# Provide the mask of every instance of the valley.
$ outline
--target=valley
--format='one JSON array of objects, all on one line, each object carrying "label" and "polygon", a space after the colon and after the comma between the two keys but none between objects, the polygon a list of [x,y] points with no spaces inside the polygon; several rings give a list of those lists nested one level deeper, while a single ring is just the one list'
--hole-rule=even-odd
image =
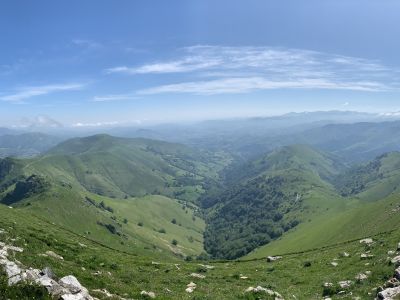
[{"label": "valley", "polygon": [[[257,286],[277,292],[275,298],[317,299],[328,295],[333,298],[354,294],[364,299],[373,299],[377,292],[371,290],[384,284],[393,272],[393,266],[385,262],[388,251],[392,251],[400,240],[400,196],[397,191],[400,181],[400,155],[396,152],[384,153],[369,161],[351,164],[335,151],[329,152],[304,143],[277,147],[253,158],[245,159],[235,151],[215,150],[144,138],[124,138],[100,134],[86,137],[69,139],[35,157],[27,158],[5,158],[0,161],[0,186],[1,242],[23,248],[15,257],[23,265],[39,269],[50,267],[59,277],[74,274],[92,295],[101,299],[111,298],[100,291],[105,288],[116,299],[147,298],[141,291],[152,291],[161,299],[190,299],[193,295],[198,299],[257,299],[267,291],[245,290]],[[17,286],[9,286],[4,281],[0,288],[13,299],[23,299]],[[358,241],[373,237],[374,243],[366,248]],[[39,286],[30,288],[29,293],[47,295]],[[370,274],[362,282],[354,277],[366,271]],[[349,288],[341,288],[339,282],[345,280],[353,281]],[[49,250],[62,256],[62,260],[45,255]],[[359,256],[366,251],[372,255],[367,263]],[[266,262],[268,256],[283,256],[277,262]],[[351,253],[349,257],[340,256],[342,252]],[[197,286],[187,287],[192,280]],[[324,281],[333,285],[324,288]]]}]

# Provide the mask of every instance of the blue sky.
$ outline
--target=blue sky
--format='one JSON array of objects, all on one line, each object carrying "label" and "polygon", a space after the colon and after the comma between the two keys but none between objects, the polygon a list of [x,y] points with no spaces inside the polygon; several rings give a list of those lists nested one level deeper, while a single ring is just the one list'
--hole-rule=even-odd
[{"label": "blue sky", "polygon": [[69,126],[165,122],[281,114],[286,112],[336,109],[375,112],[399,111],[400,47],[400,1],[377,1],[332,0],[319,1],[225,1],[192,0],[146,1],[41,1],[0,1],[0,125],[24,125],[49,118]]}]

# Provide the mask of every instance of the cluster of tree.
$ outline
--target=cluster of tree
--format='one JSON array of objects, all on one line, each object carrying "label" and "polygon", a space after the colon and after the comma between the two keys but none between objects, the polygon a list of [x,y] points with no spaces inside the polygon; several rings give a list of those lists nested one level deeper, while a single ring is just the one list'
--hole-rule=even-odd
[{"label": "cluster of tree", "polygon": [[204,235],[206,251],[215,258],[223,258],[232,259],[240,257],[248,253],[259,246],[264,245],[281,236],[284,232],[297,225],[300,221],[285,215],[301,203],[295,201],[294,196],[285,194],[284,189],[287,180],[283,177],[279,176],[270,177],[260,176],[256,178],[239,185],[235,185],[228,189],[213,195],[214,201],[218,204],[212,213],[209,214],[206,230]]},{"label": "cluster of tree", "polygon": [[359,193],[363,191],[368,183],[378,179],[382,179],[383,175],[380,171],[381,165],[382,164],[381,160],[384,156],[381,156],[366,164],[360,166],[356,166],[350,169],[343,174],[341,174],[335,178],[334,183],[335,186],[341,195],[345,197],[354,195]]},{"label": "cluster of tree", "polygon": [[17,181],[14,190],[8,193],[2,200],[3,203],[8,205],[14,203],[43,192],[48,188],[49,184],[43,177],[36,175],[32,175],[27,178],[22,179]]},{"label": "cluster of tree", "polygon": [[99,203],[98,203],[94,200],[89,197],[86,196],[85,199],[87,202],[94,206],[98,208],[109,212],[112,213],[114,212],[114,209],[112,207],[108,206],[102,201]]}]

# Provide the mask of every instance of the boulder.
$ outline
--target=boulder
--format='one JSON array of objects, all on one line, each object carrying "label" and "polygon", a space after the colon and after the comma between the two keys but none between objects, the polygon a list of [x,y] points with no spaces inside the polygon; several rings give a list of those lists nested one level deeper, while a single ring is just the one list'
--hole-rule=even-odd
[{"label": "boulder", "polygon": [[14,262],[3,259],[4,260],[0,261],[0,264],[3,265],[5,271],[8,279],[8,285],[12,285],[16,284],[22,280],[21,274],[22,272],[21,268]]},{"label": "boulder", "polygon": [[400,267],[398,267],[395,271],[395,276],[399,281],[400,279]]},{"label": "boulder", "polygon": [[76,294],[80,292],[82,289],[82,287],[78,280],[74,276],[70,275],[64,277],[59,280],[59,284],[63,287],[69,290],[72,294]]},{"label": "boulder", "polygon": [[400,266],[400,255],[398,256],[397,256],[391,259],[391,263],[395,265],[396,267]]},{"label": "boulder", "polygon": [[52,279],[56,279],[55,276],[54,272],[50,269],[52,268],[46,267],[40,272],[41,277],[42,276],[46,276]]},{"label": "boulder", "polygon": [[400,295],[400,287],[396,287],[394,288],[388,288],[384,290],[379,292],[378,295],[378,299],[385,300],[390,300],[394,299]]},{"label": "boulder", "polygon": [[30,268],[26,270],[25,269],[25,274],[24,276],[26,280],[32,282],[36,282],[41,276],[41,271],[37,269]]}]

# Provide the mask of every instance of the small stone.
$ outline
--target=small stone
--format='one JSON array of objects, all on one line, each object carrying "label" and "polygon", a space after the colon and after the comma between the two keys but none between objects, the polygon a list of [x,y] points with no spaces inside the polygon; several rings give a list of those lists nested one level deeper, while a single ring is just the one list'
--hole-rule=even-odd
[{"label": "small stone", "polygon": [[375,256],[367,253],[362,253],[360,256],[360,257],[362,260],[369,259],[373,258]]},{"label": "small stone", "polygon": [[344,280],[346,281],[342,281],[338,282],[339,286],[343,289],[351,288],[349,287],[352,285],[352,281],[348,280]]},{"label": "small stone", "polygon": [[396,267],[399,266],[400,266],[400,256],[397,256],[391,259],[391,263],[395,265]]},{"label": "small stone", "polygon": [[350,254],[346,252],[343,252],[339,255],[342,257],[349,257],[350,255]]},{"label": "small stone", "polygon": [[367,279],[368,277],[367,275],[363,273],[358,273],[360,274],[356,275],[355,279],[360,282],[361,281],[363,281]]},{"label": "small stone", "polygon": [[373,239],[371,238],[366,238],[359,241],[361,244],[371,245],[373,243]]},{"label": "small stone", "polygon": [[210,270],[215,268],[215,267],[210,265],[198,264],[198,265],[203,267],[207,269],[211,269]]},{"label": "small stone", "polygon": [[141,291],[141,292],[140,294],[145,297],[153,299],[157,297],[156,296],[154,292],[148,291],[150,292],[145,291]]},{"label": "small stone", "polygon": [[201,274],[195,273],[191,273],[190,276],[196,278],[202,279],[206,278],[206,276]]},{"label": "small stone", "polygon": [[282,256],[268,256],[267,259],[268,262],[272,262],[282,259]]},{"label": "small stone", "polygon": [[65,259],[61,256],[52,251],[47,251],[44,253],[48,256],[61,260]]},{"label": "small stone", "polygon": [[333,267],[337,267],[338,265],[338,263],[336,262],[332,262],[330,263]]}]

